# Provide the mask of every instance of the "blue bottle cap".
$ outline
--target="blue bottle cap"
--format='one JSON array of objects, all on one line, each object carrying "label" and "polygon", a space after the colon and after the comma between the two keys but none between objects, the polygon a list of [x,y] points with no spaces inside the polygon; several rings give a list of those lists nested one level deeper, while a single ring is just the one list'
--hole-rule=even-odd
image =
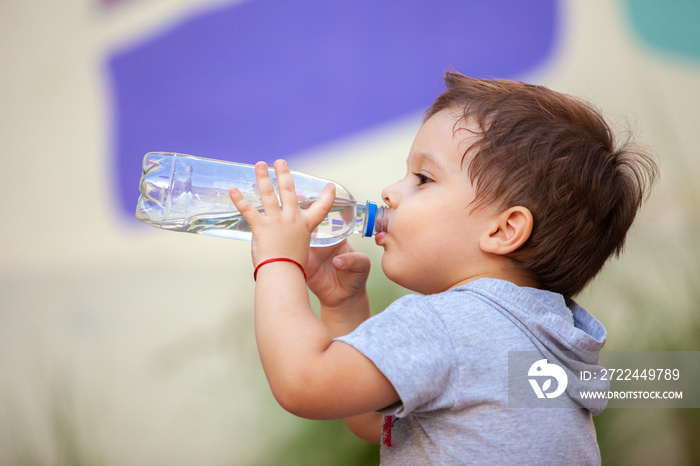
[{"label": "blue bottle cap", "polygon": [[365,237],[371,237],[373,233],[375,224],[376,217],[377,207],[376,203],[367,200],[367,211],[365,231],[363,235]]}]

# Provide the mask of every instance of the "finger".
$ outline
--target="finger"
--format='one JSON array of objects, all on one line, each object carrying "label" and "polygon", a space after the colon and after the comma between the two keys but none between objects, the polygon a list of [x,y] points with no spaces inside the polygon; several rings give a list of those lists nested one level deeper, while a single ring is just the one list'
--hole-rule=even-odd
[{"label": "finger", "polygon": [[274,189],[274,186],[269,176],[268,165],[264,162],[258,162],[255,166],[255,171],[260,199],[266,214],[268,215],[273,212],[279,211],[279,202]]},{"label": "finger", "polygon": [[323,189],[322,193],[306,212],[307,226],[315,228],[323,221],[330,211],[333,206],[335,199],[335,185],[329,182]]},{"label": "finger", "polygon": [[229,195],[236,208],[243,216],[246,221],[250,224],[254,223],[256,219],[260,214],[244,197],[238,188],[233,187],[229,189]]},{"label": "finger", "polygon": [[319,265],[327,261],[330,261],[335,256],[342,252],[343,247],[346,240],[343,240],[342,242],[325,247],[316,247],[310,248],[309,257],[309,267]]},{"label": "finger", "polygon": [[285,160],[277,160],[274,165],[276,175],[278,184],[280,198],[283,208],[288,209],[296,209],[299,205],[296,193],[294,182],[287,164]]},{"label": "finger", "polygon": [[370,269],[371,263],[369,257],[365,254],[358,252],[353,252],[351,253],[341,254],[333,258],[332,263],[335,268],[340,271],[359,273],[368,273]]}]

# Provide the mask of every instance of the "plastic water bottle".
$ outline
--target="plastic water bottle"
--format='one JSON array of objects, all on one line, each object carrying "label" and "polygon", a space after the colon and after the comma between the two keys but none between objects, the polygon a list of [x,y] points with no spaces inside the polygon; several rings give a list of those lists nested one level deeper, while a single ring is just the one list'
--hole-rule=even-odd
[{"label": "plastic water bottle", "polygon": [[[253,165],[227,162],[173,153],[153,152],[145,155],[135,218],[144,223],[162,229],[244,240],[250,240],[252,236],[249,225],[236,208],[227,192],[234,185],[253,206],[263,211]],[[335,202],[329,214],[311,235],[311,246],[328,246],[338,243],[353,233],[359,233],[367,237],[387,229],[387,207],[379,207],[373,202],[358,204],[351,194],[343,187],[335,183],[336,190]],[[307,208],[317,199],[324,187],[330,181],[297,172],[291,171],[301,208]],[[274,170],[269,168],[270,177],[278,194],[278,190]]]}]

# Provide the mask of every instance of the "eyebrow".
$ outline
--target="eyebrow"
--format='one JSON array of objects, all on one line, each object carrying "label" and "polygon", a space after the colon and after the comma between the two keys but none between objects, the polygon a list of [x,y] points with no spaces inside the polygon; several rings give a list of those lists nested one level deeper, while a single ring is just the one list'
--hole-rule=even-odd
[{"label": "eyebrow", "polygon": [[428,152],[422,152],[422,151],[414,154],[410,154],[406,163],[410,162],[411,158],[414,157],[419,161],[426,160],[434,165],[442,171],[447,171],[445,166],[440,159],[433,154]]}]

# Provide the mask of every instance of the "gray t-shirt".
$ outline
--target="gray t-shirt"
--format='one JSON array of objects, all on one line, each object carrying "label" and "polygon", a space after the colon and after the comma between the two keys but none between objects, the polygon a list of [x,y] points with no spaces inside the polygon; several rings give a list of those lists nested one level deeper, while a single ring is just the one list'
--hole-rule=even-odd
[{"label": "gray t-shirt", "polygon": [[412,465],[445,464],[600,464],[600,457],[592,415],[604,410],[605,402],[598,400],[574,400],[567,395],[578,388],[571,383],[561,399],[565,400],[564,408],[509,408],[508,387],[508,354],[515,351],[540,352],[573,372],[584,368],[595,372],[606,336],[605,327],[576,303],[566,303],[561,295],[537,289],[519,287],[509,282],[492,279],[481,279],[439,294],[425,296],[409,295],[398,300],[381,313],[369,319],[350,334],[337,339],[352,346],[368,357],[391,382],[399,395],[400,402],[381,411],[390,421],[391,447],[383,443],[381,449],[382,464]]}]

